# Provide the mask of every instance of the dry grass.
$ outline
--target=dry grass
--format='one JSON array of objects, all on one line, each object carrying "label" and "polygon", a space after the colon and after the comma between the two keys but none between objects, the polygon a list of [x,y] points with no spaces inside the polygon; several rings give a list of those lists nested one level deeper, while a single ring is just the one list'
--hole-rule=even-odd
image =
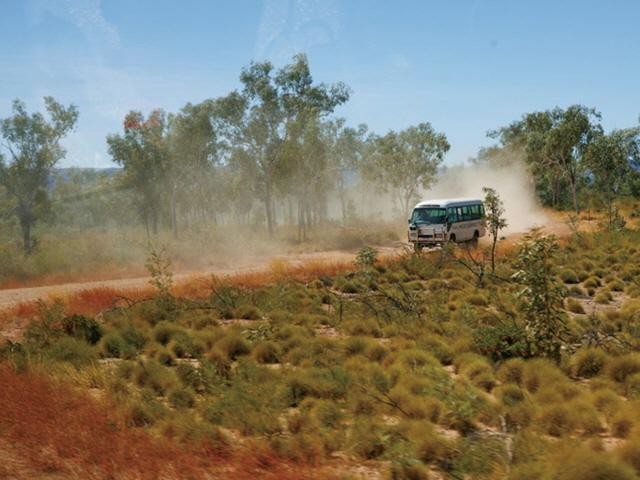
[{"label": "dry grass", "polygon": [[152,437],[143,430],[126,427],[114,413],[113,406],[105,405],[88,396],[63,385],[58,385],[38,374],[20,374],[5,366],[0,369],[0,412],[0,443],[6,441],[20,451],[21,461],[37,472],[60,475],[64,478],[136,478],[140,479],[173,478],[199,478],[222,477],[243,479],[258,478],[292,479],[309,477],[301,465],[294,468],[265,449],[253,448],[251,452],[244,450],[226,451],[204,442],[179,446],[165,438]]}]

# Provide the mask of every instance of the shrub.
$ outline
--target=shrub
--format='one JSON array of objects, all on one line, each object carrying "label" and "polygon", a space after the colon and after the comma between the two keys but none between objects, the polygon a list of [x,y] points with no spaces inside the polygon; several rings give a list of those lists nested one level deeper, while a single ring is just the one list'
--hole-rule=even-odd
[{"label": "shrub", "polygon": [[178,388],[169,392],[168,399],[172,406],[178,409],[185,409],[192,408],[195,404],[195,396],[191,390],[184,388]]},{"label": "shrub", "polygon": [[232,333],[222,338],[216,345],[216,348],[218,348],[227,355],[227,357],[234,361],[238,356],[244,355],[250,352],[250,347],[247,341],[241,336],[238,334]]},{"label": "shrub", "polygon": [[134,347],[126,342],[118,333],[110,333],[103,337],[100,343],[100,348],[103,356],[108,357],[123,358],[128,359],[136,357],[136,351]]},{"label": "shrub", "polygon": [[571,411],[565,404],[552,404],[550,405],[544,405],[539,414],[539,423],[546,433],[553,436],[558,437],[571,432],[576,427],[576,423]]},{"label": "shrub", "polygon": [[628,376],[625,381],[626,395],[632,397],[636,397],[640,395],[640,373],[635,373]]},{"label": "shrub", "polygon": [[604,413],[609,416],[618,411],[622,401],[620,397],[613,391],[607,388],[604,388],[592,393],[592,402],[597,410]]},{"label": "shrub", "polygon": [[484,355],[488,356],[495,361],[526,355],[528,350],[528,345],[525,330],[515,323],[501,323],[497,325],[486,327],[485,326],[475,329],[473,336],[475,345],[477,350]]},{"label": "shrub", "polygon": [[93,319],[80,315],[73,315],[62,318],[62,327],[66,334],[83,340],[93,345],[97,343],[102,337],[102,329],[99,323]]},{"label": "shrub", "polygon": [[640,473],[640,435],[637,434],[630,438],[619,448],[618,453],[619,457],[626,463],[634,468],[639,475]]},{"label": "shrub", "polygon": [[380,362],[388,355],[388,350],[384,346],[377,343],[372,343],[365,352],[365,356],[370,360],[374,362]]},{"label": "shrub", "polygon": [[573,298],[569,297],[566,301],[566,309],[570,312],[577,314],[583,314],[586,312],[585,311],[581,303],[577,300]]},{"label": "shrub", "polygon": [[601,426],[597,412],[593,406],[587,403],[578,400],[568,403],[549,404],[542,406],[539,415],[539,423],[548,434],[556,437],[571,433],[577,429],[582,429],[584,433],[591,434],[597,433],[601,430]]},{"label": "shrub", "polygon": [[611,433],[614,437],[621,438],[627,438],[638,422],[636,406],[624,404],[612,417],[610,423]]},{"label": "shrub", "polygon": [[371,336],[377,338],[382,337],[382,331],[378,323],[373,318],[368,318],[366,319],[362,319],[345,321],[343,325],[344,331],[350,335],[355,336]]},{"label": "shrub", "polygon": [[468,295],[466,299],[469,304],[476,306],[487,306],[489,302],[487,298],[483,295],[479,293]]},{"label": "shrub", "polygon": [[345,348],[346,354],[350,356],[360,354],[364,352],[368,345],[367,339],[363,337],[355,336],[348,338],[345,343]]},{"label": "shrub", "polygon": [[520,402],[525,399],[524,393],[518,385],[514,384],[507,384],[497,388],[495,393],[498,398],[507,406],[512,406]]},{"label": "shrub", "polygon": [[249,320],[257,320],[262,318],[263,316],[262,312],[256,306],[250,305],[243,305],[236,310],[235,314],[237,318]]},{"label": "shrub", "polygon": [[390,478],[394,480],[428,480],[432,478],[429,469],[424,465],[417,463],[393,462],[391,466],[390,474]]},{"label": "shrub", "polygon": [[53,344],[48,351],[48,356],[54,360],[63,362],[67,362],[77,367],[88,364],[94,361],[97,357],[95,349],[83,340],[81,340],[71,337],[63,337]]},{"label": "shrub", "polygon": [[449,365],[452,361],[454,353],[450,345],[448,345],[444,339],[436,335],[425,335],[418,338],[417,341],[418,346],[424,350],[429,352],[435,356],[443,365]]},{"label": "shrub", "polygon": [[636,476],[632,469],[626,465],[616,462],[615,459],[603,452],[597,452],[583,447],[581,448],[562,451],[555,466],[552,478],[560,480],[636,480]]},{"label": "shrub", "polygon": [[633,353],[612,358],[608,363],[606,369],[608,376],[618,383],[624,383],[628,377],[639,372],[640,372],[640,354]]},{"label": "shrub", "polygon": [[584,290],[579,286],[577,285],[572,285],[568,290],[569,295],[579,297],[584,296],[585,294]]},{"label": "shrub", "polygon": [[400,363],[409,369],[416,370],[426,365],[433,366],[438,366],[440,365],[437,359],[432,355],[422,350],[416,349],[409,349],[401,351],[396,361]]},{"label": "shrub", "polygon": [[280,350],[277,344],[271,341],[265,341],[259,343],[255,345],[252,352],[253,356],[258,363],[267,364],[272,364],[279,363],[280,359]]},{"label": "shrub", "polygon": [[357,421],[354,425],[350,432],[350,441],[353,445],[353,452],[359,457],[365,459],[374,459],[383,455],[386,447],[383,437],[383,432],[375,425],[368,421]]},{"label": "shrub", "polygon": [[143,348],[147,341],[147,339],[144,334],[137,329],[133,324],[129,323],[119,332],[125,342],[130,345],[134,347],[138,352]]},{"label": "shrub", "polygon": [[623,292],[625,288],[625,284],[621,281],[616,279],[608,284],[608,288],[612,291],[619,292]]},{"label": "shrub", "polygon": [[571,373],[576,376],[581,377],[590,378],[599,374],[603,369],[608,359],[608,355],[602,350],[594,348],[584,348],[577,351],[571,358],[570,363]]},{"label": "shrub", "polygon": [[569,269],[565,269],[560,272],[559,276],[562,281],[567,284],[575,284],[579,283],[579,280],[578,276],[574,270]]},{"label": "shrub", "polygon": [[125,422],[127,426],[136,427],[143,427],[152,425],[155,421],[155,419],[151,410],[144,402],[135,402],[125,411]]},{"label": "shrub", "polygon": [[175,357],[173,353],[169,350],[165,348],[161,348],[156,351],[155,358],[159,363],[166,366],[170,366],[175,364]]},{"label": "shrub", "polygon": [[585,280],[582,284],[584,288],[597,288],[601,286],[601,281],[596,277],[589,277],[589,278]]},{"label": "shrub", "polygon": [[518,358],[508,360],[501,365],[497,372],[497,376],[500,381],[504,383],[509,383],[522,384],[525,365],[525,360]]},{"label": "shrub", "polygon": [[611,301],[610,294],[607,293],[609,292],[598,292],[594,298],[594,301],[599,304],[607,304]]},{"label": "shrub", "polygon": [[136,366],[133,374],[134,380],[139,387],[148,387],[154,392],[159,395],[163,395],[169,390],[177,384],[177,380],[171,369],[165,367],[155,360],[149,360],[145,362],[139,362]]},{"label": "shrub", "polygon": [[529,392],[534,393],[542,386],[559,384],[563,382],[567,379],[558,368],[551,362],[545,359],[536,359],[526,362],[523,371],[523,384]]},{"label": "shrub", "polygon": [[152,334],[154,339],[159,343],[163,345],[167,345],[174,335],[180,331],[181,329],[175,325],[166,321],[162,321],[155,325]]},{"label": "shrub", "polygon": [[231,370],[231,361],[226,353],[217,348],[213,348],[207,355],[207,360],[212,366],[217,375],[224,377],[228,377]]}]

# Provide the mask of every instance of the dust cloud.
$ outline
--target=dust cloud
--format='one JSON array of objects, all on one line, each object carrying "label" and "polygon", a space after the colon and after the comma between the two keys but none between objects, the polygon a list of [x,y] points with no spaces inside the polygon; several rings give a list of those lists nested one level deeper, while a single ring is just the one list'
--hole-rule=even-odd
[{"label": "dust cloud", "polygon": [[544,226],[548,221],[548,217],[538,203],[530,175],[522,161],[515,160],[506,165],[497,165],[488,163],[463,165],[448,168],[440,174],[434,186],[423,194],[422,198],[454,198],[463,197],[484,198],[482,187],[488,187],[495,189],[503,200],[508,226],[504,231],[505,234],[525,231],[536,226]]}]

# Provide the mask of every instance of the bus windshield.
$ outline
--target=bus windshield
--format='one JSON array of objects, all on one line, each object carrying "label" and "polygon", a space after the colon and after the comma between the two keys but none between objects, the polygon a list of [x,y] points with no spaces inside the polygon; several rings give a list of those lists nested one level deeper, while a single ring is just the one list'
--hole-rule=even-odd
[{"label": "bus windshield", "polygon": [[446,209],[442,208],[418,208],[413,211],[411,222],[415,224],[443,224],[445,221],[446,213]]}]

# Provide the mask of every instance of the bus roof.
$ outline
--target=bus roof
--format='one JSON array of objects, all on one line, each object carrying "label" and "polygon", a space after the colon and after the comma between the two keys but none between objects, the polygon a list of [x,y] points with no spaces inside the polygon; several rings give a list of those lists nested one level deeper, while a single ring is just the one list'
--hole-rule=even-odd
[{"label": "bus roof", "polygon": [[414,209],[415,208],[434,207],[443,208],[476,204],[481,204],[483,200],[474,198],[458,198],[456,199],[431,199],[425,200],[415,205]]}]

